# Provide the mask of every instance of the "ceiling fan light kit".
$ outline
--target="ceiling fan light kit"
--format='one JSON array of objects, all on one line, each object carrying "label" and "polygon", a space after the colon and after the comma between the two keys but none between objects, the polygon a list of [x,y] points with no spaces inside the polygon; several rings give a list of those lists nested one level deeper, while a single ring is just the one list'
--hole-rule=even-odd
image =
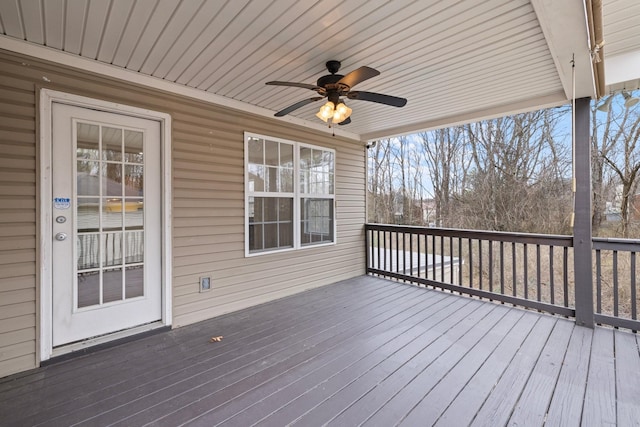
[{"label": "ceiling fan light kit", "polygon": [[336,74],[339,70],[341,65],[339,61],[332,60],[326,62],[327,69],[331,74],[320,77],[316,85],[294,82],[272,81],[265,83],[269,85],[288,86],[309,89],[317,92],[319,96],[303,100],[275,113],[275,117],[282,117],[303,106],[325,98],[329,100],[321,108],[315,116],[327,123],[335,123],[343,125],[351,122],[350,117],[352,110],[343,101],[340,97],[379,103],[402,108],[407,103],[407,99],[378,93],[360,91],[356,92],[351,90],[355,85],[380,74],[377,70],[364,66],[357,69],[345,75]]}]

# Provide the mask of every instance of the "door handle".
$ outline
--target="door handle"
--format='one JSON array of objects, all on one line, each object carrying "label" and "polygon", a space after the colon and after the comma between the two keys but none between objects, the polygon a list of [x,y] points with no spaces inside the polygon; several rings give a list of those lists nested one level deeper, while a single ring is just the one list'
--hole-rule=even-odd
[{"label": "door handle", "polygon": [[55,235],[55,239],[58,241],[63,241],[67,238],[67,234],[62,232],[60,232]]}]

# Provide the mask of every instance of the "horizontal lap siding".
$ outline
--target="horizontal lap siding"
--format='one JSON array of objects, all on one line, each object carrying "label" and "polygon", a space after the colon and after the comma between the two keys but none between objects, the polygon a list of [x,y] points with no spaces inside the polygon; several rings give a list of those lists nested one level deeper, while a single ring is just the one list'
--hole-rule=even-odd
[{"label": "horizontal lap siding", "polygon": [[[0,377],[36,366],[36,273],[37,269],[36,176],[36,85],[61,91],[168,113],[172,116],[173,266],[173,297],[174,326],[180,326],[364,273],[363,231],[365,196],[365,173],[364,150],[361,144],[271,119],[234,111],[190,99],[152,90],[14,54],[0,51]],[[338,236],[336,245],[244,258],[243,135],[245,131],[328,147],[336,150],[336,213]],[[198,293],[198,280],[201,275],[212,275],[213,291]]]},{"label": "horizontal lap siding", "polygon": [[2,66],[0,72],[0,376],[35,367],[36,301],[36,150],[35,117],[36,109],[34,83],[8,75]]}]

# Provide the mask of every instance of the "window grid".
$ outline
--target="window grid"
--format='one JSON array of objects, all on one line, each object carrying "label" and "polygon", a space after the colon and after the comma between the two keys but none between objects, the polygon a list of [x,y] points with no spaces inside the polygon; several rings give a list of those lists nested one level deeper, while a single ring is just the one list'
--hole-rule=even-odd
[{"label": "window grid", "polygon": [[245,184],[246,194],[245,205],[246,209],[245,222],[245,252],[247,256],[284,250],[292,250],[317,245],[335,243],[334,181],[335,171],[335,151],[325,148],[253,134],[245,133]]}]

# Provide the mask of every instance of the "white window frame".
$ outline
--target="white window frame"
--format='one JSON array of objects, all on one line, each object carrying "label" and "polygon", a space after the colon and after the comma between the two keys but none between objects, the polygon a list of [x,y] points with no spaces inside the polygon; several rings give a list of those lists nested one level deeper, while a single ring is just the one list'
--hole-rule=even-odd
[{"label": "white window frame", "polygon": [[[337,244],[337,215],[335,203],[336,187],[335,182],[336,178],[336,151],[330,148],[264,135],[244,131],[244,169],[245,211],[244,219],[245,231],[245,257],[249,257],[329,246]],[[250,197],[265,197],[265,195],[276,197],[293,198],[293,247],[268,249],[250,253],[249,240]],[[293,185],[293,193],[256,192],[249,189],[249,154],[248,143],[250,138],[257,138],[292,145],[294,158]],[[324,194],[302,193],[300,187],[300,151],[302,147],[331,152],[333,156],[333,182],[331,183],[333,190],[333,194]],[[314,199],[330,199],[333,211],[333,241],[301,245],[301,215],[300,204],[305,198]]]}]

